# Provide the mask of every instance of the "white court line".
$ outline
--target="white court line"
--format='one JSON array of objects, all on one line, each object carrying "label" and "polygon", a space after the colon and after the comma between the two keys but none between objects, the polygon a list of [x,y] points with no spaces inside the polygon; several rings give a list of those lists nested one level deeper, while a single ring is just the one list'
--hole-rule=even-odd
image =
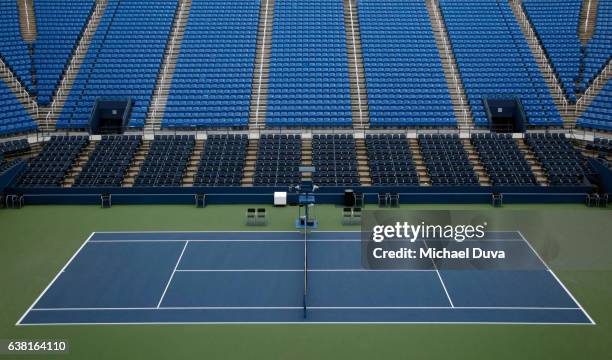
[{"label": "white court line", "polygon": [[[140,240],[136,239],[124,240],[114,239],[116,240],[91,240],[90,243],[155,243],[178,242],[183,242],[187,241],[192,242],[245,242],[253,243],[270,242],[293,242],[302,244],[304,241],[303,239],[299,240],[297,239],[293,240],[279,239],[220,239],[199,240],[171,239],[166,240],[144,239]],[[361,239],[332,239],[328,240],[318,239],[309,239],[308,242],[361,242]]]},{"label": "white court line", "polygon": [[30,306],[17,322],[16,325],[20,325],[22,321],[26,316],[44,295],[55,282],[81,251],[85,246],[88,242],[91,237],[96,233],[92,232],[89,236],[77,250],[68,261],[60,270],[53,279],[40,294]]},{"label": "white court line", "polygon": [[[184,307],[164,306],[162,307],[123,307],[77,308],[36,308],[31,311],[51,312],[72,311],[118,311],[149,310],[155,311],[162,310],[288,310],[297,309],[302,310],[304,306],[200,306]],[[446,310],[497,310],[508,311],[515,310],[578,311],[582,309],[575,307],[483,307],[475,306],[477,307],[462,306],[458,307],[442,306],[312,306],[307,309],[332,310],[409,310],[413,309],[420,310],[435,310],[439,309]]]},{"label": "white court line", "polygon": [[[450,304],[453,308],[455,307],[444,282],[435,262],[434,259],[431,259],[433,265],[437,275],[439,279],[445,293]],[[423,244],[425,245],[426,249],[430,249],[429,248],[425,240],[423,240]]]},{"label": "white court line", "polygon": [[[300,269],[177,269],[176,272],[304,272],[304,268]],[[435,269],[308,269],[308,272],[435,272]]]},{"label": "white court line", "polygon": [[578,326],[593,326],[589,323],[553,322],[485,322],[481,321],[473,322],[444,322],[436,321],[432,322],[412,321],[380,322],[382,321],[370,322],[357,321],[353,322],[346,321],[342,322],[338,321],[323,322],[319,321],[314,321],[293,322],[289,321],[283,322],[278,321],[262,322],[233,322],[227,321],[203,322],[109,322],[89,323],[85,322],[65,323],[34,323],[18,324],[21,326],[133,326],[137,325],[140,326],[144,325],[155,326],[180,325],[256,325],[350,325],[405,325],[409,324],[414,325],[501,325],[505,326],[510,325],[538,325],[547,326],[551,325]]},{"label": "white court line", "polygon": [[523,241],[527,243],[530,248],[550,273],[564,290],[567,294],[581,310],[584,314],[590,321],[592,325],[597,325],[593,319],[567,288],[554,272],[543,259],[533,246],[524,236],[521,231],[517,231]]},{"label": "white court line", "polygon": [[180,263],[182,258],[189,243],[189,241],[185,241],[185,245],[184,245],[179,257],[177,261],[170,277],[163,292],[159,301],[157,305],[157,308],[159,308],[164,298],[172,280]]}]

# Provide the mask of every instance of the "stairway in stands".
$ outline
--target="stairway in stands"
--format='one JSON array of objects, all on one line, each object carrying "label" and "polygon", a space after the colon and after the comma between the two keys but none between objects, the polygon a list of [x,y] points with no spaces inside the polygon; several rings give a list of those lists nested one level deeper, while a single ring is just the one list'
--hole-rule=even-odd
[{"label": "stairway in stands", "polygon": [[140,147],[136,153],[128,170],[123,180],[122,187],[133,187],[135,183],[135,180],[138,175],[151,147],[152,141],[154,140],[148,139],[143,139],[142,143]]},{"label": "stairway in stands", "polygon": [[[576,104],[569,103],[560,81],[544,48],[537,36],[534,26],[528,19],[522,7],[522,0],[509,0],[510,5],[540,69],[564,122],[564,128],[571,129],[576,126],[576,120],[580,115],[603,88],[612,75],[612,61],[607,65],[594,80],[591,85],[582,96],[580,96]],[[586,23],[586,17],[584,6],[581,15],[580,32],[586,27],[583,23],[583,19]],[[593,29],[586,32],[594,31],[595,21],[594,17],[588,27]],[[583,39],[582,32],[578,35]],[[591,6],[598,1],[594,0]],[[589,34],[584,36],[585,40]]]},{"label": "stairway in stands", "polygon": [[408,139],[409,144],[409,148],[412,154],[412,157],[414,161],[417,173],[419,180],[419,186],[431,186],[431,180],[428,173],[427,168],[424,162],[420,147],[417,139]]},{"label": "stairway in stands", "polygon": [[188,161],[186,170],[183,178],[182,185],[186,187],[193,187],[198,170],[198,167],[204,151],[205,140],[196,140],[194,148],[192,153]]},{"label": "stairway in stands", "polygon": [[[302,137],[301,154],[301,165],[299,166],[309,167],[313,166],[312,151],[312,139],[308,138]],[[302,181],[312,181],[313,179],[312,173],[302,173]]]},{"label": "stairway in stands", "polygon": [[77,178],[82,171],[84,167],[87,163],[91,155],[95,149],[99,141],[90,141],[88,145],[83,149],[77,158],[72,167],[66,174],[62,183],[62,187],[66,188],[70,188],[74,185]]},{"label": "stairway in stands", "polygon": [[37,35],[36,17],[35,16],[34,9],[33,0],[18,0],[17,2],[19,14],[20,25],[20,29],[23,40],[27,43],[31,44],[35,42]]},{"label": "stairway in stands", "polygon": [[258,139],[249,139],[247,147],[247,152],[245,160],[245,164],[243,173],[243,177],[241,181],[241,186],[246,187],[252,187],[254,182],[254,178],[256,169],[256,165],[258,152],[258,147],[259,143]]},{"label": "stairway in stands", "polygon": [[473,145],[471,143],[469,139],[462,139],[462,143],[465,150],[468,155],[468,158],[478,178],[480,186],[492,186],[491,182],[486,170],[482,164],[479,156]]},{"label": "stairway in stands", "polygon": [[84,30],[70,58],[69,63],[64,72],[59,86],[54,95],[51,105],[46,108],[41,108],[39,120],[39,128],[48,131],[54,131],[58,119],[62,109],[70,93],[73,84],[78,74],[89,47],[108,4],[108,0],[97,0],[95,8],[93,12],[88,20]]},{"label": "stairway in stands", "polygon": [[597,15],[599,0],[583,0],[583,4],[581,10],[579,27],[578,34],[581,42],[584,46],[591,39],[594,33],[597,20]]},{"label": "stairway in stands", "polygon": [[270,56],[271,52],[272,35],[275,0],[262,0],[260,7],[259,21],[253,77],[250,105],[249,118],[249,129],[260,129],[265,127],[265,119],[267,104]]},{"label": "stairway in stands", "polygon": [[531,170],[535,176],[537,184],[541,186],[548,186],[549,182],[546,174],[544,170],[533,152],[523,139],[515,139],[519,149],[520,149],[525,159],[530,166]]},{"label": "stairway in stands", "polygon": [[192,0],[179,0],[179,2],[172,26],[171,35],[168,40],[164,54],[164,56],[156,82],[156,86],[154,92],[148,111],[145,124],[145,130],[151,131],[160,129],[172,84],[172,80],[180,52],[181,45],[187,25],[191,8]]},{"label": "stairway in stands", "polygon": [[450,96],[458,126],[460,130],[466,130],[474,127],[473,115],[464,89],[459,70],[444,20],[441,15],[438,0],[426,0],[426,5],[428,10],[432,28],[447,83]]},{"label": "stairway in stands", "polygon": [[366,145],[365,139],[357,138],[355,140],[356,154],[357,158],[359,179],[362,186],[372,186],[372,183]]},{"label": "stairway in stands", "polygon": [[365,129],[369,128],[370,120],[368,105],[367,89],[366,85],[359,23],[359,18],[356,0],[344,0],[344,18],[348,59],[349,81],[351,97],[351,105],[353,124],[353,129]]}]

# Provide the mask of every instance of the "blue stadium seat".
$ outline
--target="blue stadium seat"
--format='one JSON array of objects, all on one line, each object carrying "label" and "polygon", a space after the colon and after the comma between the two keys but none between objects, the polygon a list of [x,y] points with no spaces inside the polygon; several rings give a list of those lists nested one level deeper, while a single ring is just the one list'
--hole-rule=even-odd
[{"label": "blue stadium seat", "polygon": [[0,135],[6,135],[16,133],[32,131],[36,129],[37,125],[17,98],[13,92],[4,81],[0,79]]},{"label": "blue stadium seat", "polygon": [[386,134],[384,135],[367,135],[366,140],[366,144],[372,182],[373,185],[380,186],[419,186],[419,181],[415,164],[405,135],[393,134],[395,135]]},{"label": "blue stadium seat", "polygon": [[471,139],[471,143],[475,148],[493,186],[531,186],[536,184],[536,180],[530,166],[525,159],[517,144],[510,134],[474,134]]},{"label": "blue stadium seat", "polygon": [[243,175],[248,143],[248,139],[246,135],[213,135],[209,136],[205,143],[205,147],[200,162],[194,183],[195,186],[240,186]]},{"label": "blue stadium seat", "polygon": [[432,186],[479,186],[478,179],[475,173],[463,145],[460,140],[458,135],[432,134],[434,135],[419,135],[418,141]]},{"label": "blue stadium seat", "polygon": [[32,69],[32,62],[29,53],[29,48],[28,44],[24,42],[21,35],[20,26],[19,13],[16,1],[4,0],[0,2],[0,28],[0,56],[5,63],[9,66],[15,75],[30,92],[34,92],[31,73]]},{"label": "blue stadium seat", "polygon": [[314,135],[312,141],[312,163],[316,170],[313,176],[314,183],[319,186],[360,186],[359,179],[357,157],[355,147],[355,141],[352,135],[339,134],[333,135]]},{"label": "blue stadium seat", "polygon": [[301,137],[298,135],[262,135],[259,141],[259,145],[254,180],[254,186],[282,187],[286,188],[290,186],[299,184],[300,178],[299,167],[301,163]]}]

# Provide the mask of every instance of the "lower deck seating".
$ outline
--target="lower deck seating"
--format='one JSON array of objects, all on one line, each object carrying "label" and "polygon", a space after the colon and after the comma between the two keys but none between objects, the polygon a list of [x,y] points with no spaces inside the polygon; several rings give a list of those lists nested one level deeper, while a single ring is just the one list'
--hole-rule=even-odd
[{"label": "lower deck seating", "polygon": [[371,177],[373,185],[394,186],[418,186],[419,184],[417,172],[407,140],[405,135],[367,135],[366,140],[367,152],[369,160]]},{"label": "lower deck seating", "polygon": [[607,155],[612,154],[612,140],[608,139],[600,138],[594,138],[594,139],[593,143],[587,143],[586,148],[588,150],[599,152],[601,154],[605,154]]},{"label": "lower deck seating", "polygon": [[27,152],[31,149],[27,139],[21,139],[19,140],[14,140],[0,143],[0,154],[2,154],[6,157],[7,156],[22,154]]},{"label": "lower deck seating", "polygon": [[585,159],[582,155],[579,150],[575,149],[568,139],[562,134],[543,134],[530,134],[526,135],[526,142],[532,150],[545,171],[547,175],[550,185],[582,185],[589,170]]},{"label": "lower deck seating", "polygon": [[120,187],[124,177],[142,141],[141,136],[103,136],[101,140],[96,146],[83,169],[75,181],[75,187]]},{"label": "lower deck seating", "polygon": [[478,179],[474,171],[467,154],[460,140],[458,135],[419,135],[418,141],[432,186],[478,186]]},{"label": "lower deck seating", "polygon": [[301,135],[262,135],[260,139],[254,181],[254,186],[269,186],[286,187],[292,185],[297,185],[300,181],[299,167],[301,162]]},{"label": "lower deck seating", "polygon": [[195,146],[195,136],[179,136],[163,135],[161,136],[156,136],[153,142],[135,181],[135,187],[176,187],[181,186],[188,162]]},{"label": "lower deck seating", "polygon": [[312,155],[313,165],[316,170],[313,177],[314,183],[320,186],[359,186],[359,175],[357,171],[358,167],[354,139],[352,135],[314,135],[312,142]]},{"label": "lower deck seating", "polygon": [[476,149],[479,154],[480,159],[494,186],[515,186],[536,185],[535,177],[517,144],[510,134],[473,134],[471,140],[472,144]]},{"label": "lower deck seating", "polygon": [[87,137],[83,136],[54,136],[44,146],[40,154],[30,162],[29,166],[19,181],[19,187],[59,187],[67,173],[73,165],[79,154],[89,141]]},{"label": "lower deck seating", "polygon": [[202,156],[194,182],[194,186],[240,186],[243,174],[248,142],[248,137],[245,135],[211,135],[206,141]]},{"label": "lower deck seating", "polygon": [[17,159],[6,161],[0,155],[0,174],[1,174],[10,169],[17,163],[21,160],[19,159]]}]

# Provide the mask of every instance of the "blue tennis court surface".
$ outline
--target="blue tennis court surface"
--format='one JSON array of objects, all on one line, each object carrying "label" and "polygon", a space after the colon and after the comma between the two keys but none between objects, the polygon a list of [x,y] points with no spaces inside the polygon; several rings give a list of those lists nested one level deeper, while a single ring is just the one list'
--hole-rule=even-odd
[{"label": "blue tennis court surface", "polygon": [[308,290],[306,319],[303,308],[304,280],[304,237],[297,232],[114,232],[92,234],[19,321],[18,325],[71,324],[198,323],[504,323],[593,324],[592,320],[519,232],[506,232],[497,241],[515,241],[526,249],[541,266],[530,270],[442,270],[434,266],[418,270],[365,270],[361,264],[360,232],[312,232],[308,238]]}]

